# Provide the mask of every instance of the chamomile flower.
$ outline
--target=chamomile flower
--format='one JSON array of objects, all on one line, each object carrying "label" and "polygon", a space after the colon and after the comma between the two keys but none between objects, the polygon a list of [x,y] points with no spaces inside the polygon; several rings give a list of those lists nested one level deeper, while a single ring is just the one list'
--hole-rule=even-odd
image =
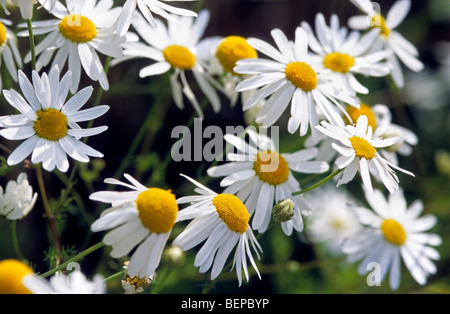
[{"label": "chamomile flower", "polygon": [[300,186],[292,172],[305,173],[323,173],[329,170],[329,165],[325,162],[313,160],[317,154],[317,148],[311,148],[291,153],[278,153],[277,147],[274,141],[263,132],[257,133],[251,129],[247,129],[249,140],[248,144],[243,138],[228,134],[224,136],[225,140],[236,148],[238,153],[228,153],[227,158],[231,162],[208,169],[207,174],[213,177],[224,177],[219,185],[226,187],[224,193],[234,194],[244,202],[252,218],[252,228],[262,233],[266,230],[271,220],[273,205],[285,199],[291,199],[294,203],[294,215],[292,219],[281,223],[282,229],[286,235],[292,234],[293,229],[303,231],[303,223],[302,214],[309,214],[309,207],[301,195],[293,196],[293,193],[300,191]]},{"label": "chamomile flower", "polygon": [[[16,35],[5,25],[12,25],[11,21],[0,19],[0,53],[2,57],[4,63],[3,64],[7,69],[12,79],[17,83],[17,68],[22,68],[22,59],[18,48]],[[2,80],[0,76],[0,90],[2,87]]]},{"label": "chamomile flower", "polygon": [[215,89],[220,87],[206,70],[198,48],[201,44],[201,38],[209,21],[210,16],[209,11],[204,10],[199,13],[198,18],[178,16],[176,18],[168,20],[168,26],[164,25],[159,19],[154,19],[158,26],[154,28],[143,18],[138,15],[133,19],[132,24],[138,33],[147,44],[137,41],[129,41],[123,45],[124,49],[124,57],[118,60],[114,60],[113,64],[133,58],[147,58],[157,62],[140,69],[139,76],[142,78],[162,74],[174,70],[170,77],[170,81],[174,102],[180,109],[184,109],[183,94],[191,102],[199,117],[203,117],[203,113],[197,100],[197,98],[189,85],[185,72],[191,72],[200,88],[210,101],[215,112],[219,111],[221,106],[219,97]]},{"label": "chamomile flower", "polygon": [[350,123],[357,121],[360,115],[366,115],[368,118],[368,124],[373,127],[373,138],[384,138],[399,137],[401,140],[397,143],[390,146],[379,149],[380,155],[393,164],[399,165],[397,154],[404,156],[409,156],[412,152],[412,147],[418,144],[418,137],[410,130],[402,126],[392,123],[392,116],[388,107],[383,104],[377,104],[373,106],[370,106],[362,102],[359,109],[350,106],[346,109],[352,121]]},{"label": "chamomile flower", "polygon": [[9,156],[7,160],[8,165],[15,165],[21,162],[31,153],[31,163],[37,164],[42,162],[43,168],[48,171],[52,171],[55,167],[64,173],[69,169],[69,165],[66,154],[79,162],[88,162],[90,157],[104,157],[101,153],[82,142],[80,138],[99,134],[106,130],[108,126],[102,126],[85,129],[81,128],[77,123],[92,120],[99,117],[109,110],[109,106],[103,105],[92,108],[79,110],[89,99],[93,91],[92,86],[84,88],[66,101],[72,77],[71,72],[67,72],[60,81],[60,70],[55,65],[48,74],[44,72],[40,77],[36,70],[32,72],[32,84],[20,69],[18,79],[24,97],[14,90],[4,90],[3,93],[9,104],[19,111],[19,114],[0,117],[0,127],[5,128],[0,131],[0,135],[10,140],[25,140]]},{"label": "chamomile flower", "polygon": [[31,294],[31,291],[24,285],[23,280],[26,277],[30,275],[34,275],[34,271],[26,264],[18,260],[12,259],[7,259],[3,260],[0,260],[0,294]]},{"label": "chamomile flower", "polygon": [[104,279],[102,275],[98,274],[94,276],[93,280],[88,280],[85,275],[80,270],[76,270],[68,275],[62,274],[58,274],[53,276],[48,280],[38,276],[31,276],[29,275],[24,277],[23,282],[24,286],[34,294],[105,294],[106,290],[106,287]]},{"label": "chamomile flower", "polygon": [[[349,208],[349,204],[355,204],[354,198],[344,190],[337,189],[328,185],[322,188],[311,191],[307,196],[307,200],[313,210],[311,214],[307,219],[305,229],[313,242],[322,244],[327,248],[329,253],[336,255],[343,254],[341,246],[345,239],[361,229],[361,225],[356,216]],[[324,202],[325,198],[328,201]]]},{"label": "chamomile flower", "polygon": [[189,177],[182,175],[196,185],[197,195],[183,197],[177,200],[178,205],[187,203],[191,205],[179,211],[177,222],[192,219],[185,229],[175,238],[173,245],[180,247],[184,252],[204,242],[197,254],[194,263],[201,273],[211,270],[211,280],[215,279],[222,271],[229,255],[235,250],[233,261],[233,268],[236,267],[237,278],[240,286],[242,282],[242,270],[248,282],[249,278],[247,266],[247,257],[259,276],[259,272],[251,252],[251,247],[257,252],[262,250],[249,225],[250,216],[244,204],[235,195],[223,193],[218,194]]},{"label": "chamomile flower", "polygon": [[301,26],[308,32],[309,38],[308,42],[311,49],[319,57],[317,58],[324,67],[330,70],[335,82],[340,82],[342,86],[348,93],[353,95],[357,93],[367,94],[370,91],[358,81],[355,75],[363,75],[367,77],[379,77],[388,75],[391,70],[390,64],[383,61],[393,52],[387,50],[369,52],[380,31],[377,27],[363,36],[358,32],[354,31],[349,33],[347,27],[341,27],[337,15],[331,15],[330,26],[327,25],[323,14],[317,13],[315,20],[316,37],[310,25],[306,22],[302,22]]},{"label": "chamomile flower", "polygon": [[[81,67],[93,81],[98,81],[104,90],[109,90],[109,83],[104,68],[97,52],[115,58],[121,57],[123,53],[120,45],[126,38],[116,36],[114,25],[120,12],[120,8],[112,8],[114,2],[107,0],[97,1],[66,1],[67,7],[58,1],[51,13],[56,19],[44,21],[33,21],[32,24],[35,35],[47,34],[43,40],[37,44],[35,49],[37,58],[36,69],[39,73],[43,67],[48,65],[54,55],[51,67],[57,64],[61,70],[67,64],[73,75],[70,90],[73,94],[78,88],[81,77]],[[25,56],[25,62],[31,62],[31,52]],[[28,31],[21,31],[18,36],[29,36]]]},{"label": "chamomile flower", "polygon": [[[196,13],[190,10],[174,7],[167,4],[159,0],[127,0],[123,7],[117,23],[117,33],[121,36],[125,35],[129,28],[135,11],[137,6],[144,17],[152,27],[157,27],[157,23],[153,17],[152,12],[161,16],[167,19],[173,19],[173,15],[169,13],[172,13],[178,15],[196,17],[197,15]],[[192,0],[180,0],[183,1],[194,1]],[[172,0],[163,0],[166,1],[174,1]]]},{"label": "chamomile flower", "polygon": [[163,250],[177,218],[178,208],[175,197],[170,190],[165,190],[158,188],[147,188],[129,175],[125,173],[124,177],[132,184],[124,183],[112,178],[104,180],[106,183],[124,186],[132,190],[124,192],[104,191],[92,193],[89,199],[111,204],[110,208],[104,211],[99,219],[92,224],[91,231],[96,232],[110,230],[103,239],[104,244],[112,246],[111,257],[120,258],[126,256],[135,248],[128,265],[127,274],[132,277],[137,276],[142,279],[152,277],[160,262]]},{"label": "chamomile flower", "polygon": [[344,127],[331,125],[328,122],[324,121],[316,128],[321,132],[340,143],[333,142],[331,145],[341,156],[336,159],[335,163],[339,169],[343,169],[342,175],[337,184],[338,186],[347,183],[353,179],[357,172],[360,172],[364,187],[369,190],[372,190],[371,173],[375,174],[376,178],[380,180],[391,193],[398,189],[398,184],[399,180],[392,168],[413,176],[415,175],[399,167],[386,160],[378,153],[377,149],[391,146],[399,142],[401,139],[397,137],[382,139],[373,137],[373,129],[368,123],[368,119],[366,115],[361,115],[355,125],[348,125]]},{"label": "chamomile flower", "polygon": [[4,193],[2,187],[0,187],[0,215],[4,217],[9,220],[16,220],[21,219],[27,215],[31,210],[34,206],[37,199],[38,195],[37,193],[33,193],[33,189],[28,180],[26,173],[23,172],[18,175],[17,180],[12,180],[7,183]]},{"label": "chamomile flower", "polygon": [[343,251],[348,255],[348,262],[362,261],[358,269],[359,274],[364,275],[367,271],[367,264],[373,262],[380,264],[381,281],[389,274],[389,287],[394,290],[398,289],[401,279],[401,263],[402,259],[413,278],[421,285],[425,285],[428,275],[436,273],[437,269],[432,261],[440,258],[438,251],[431,246],[439,246],[442,241],[439,235],[425,232],[435,225],[436,217],[430,214],[419,218],[423,210],[423,201],[417,200],[408,207],[403,192],[401,188],[386,199],[380,191],[365,192],[366,198],[373,211],[363,207],[352,207],[363,227],[361,231],[347,238],[343,245]]},{"label": "chamomile flower", "polygon": [[233,35],[222,38],[213,38],[209,41],[211,46],[208,50],[210,51],[210,60],[208,70],[213,76],[218,76],[224,92],[227,97],[231,100],[231,106],[234,106],[237,101],[240,94],[242,94],[243,103],[254,92],[253,90],[240,93],[236,91],[236,87],[241,81],[247,77],[233,71],[237,61],[244,59],[255,59],[258,55],[256,50],[248,44],[246,38],[239,36]]},{"label": "chamomile flower", "polygon": [[356,6],[366,15],[359,15],[350,18],[348,22],[350,27],[357,30],[366,30],[372,28],[378,28],[380,29],[378,46],[393,52],[387,59],[393,65],[391,75],[395,83],[398,87],[404,87],[404,82],[403,72],[399,60],[410,69],[415,72],[421,71],[424,67],[423,63],[418,59],[419,53],[416,47],[395,30],[404,19],[410,10],[411,4],[411,0],[397,0],[393,5],[387,14],[386,19],[376,10],[370,0],[349,0]]},{"label": "chamomile flower", "polygon": [[277,45],[278,49],[260,39],[252,38],[247,39],[248,43],[258,51],[274,60],[260,58],[239,60],[234,70],[236,73],[253,75],[237,85],[236,90],[242,92],[247,90],[258,89],[253,96],[244,103],[243,110],[248,110],[264,98],[269,97],[258,114],[256,122],[261,123],[265,126],[270,126],[278,120],[290,103],[291,115],[288,124],[288,132],[293,133],[299,128],[301,137],[306,134],[310,125],[313,136],[317,133],[314,128],[318,123],[318,111],[322,112],[332,124],[343,124],[339,111],[342,110],[339,100],[358,106],[353,97],[335,87],[329,79],[328,71],[321,71],[321,67],[313,64],[308,52],[308,33],[301,27],[297,27],[295,34],[295,40],[292,44],[281,30],[277,29],[272,30],[271,34]]}]

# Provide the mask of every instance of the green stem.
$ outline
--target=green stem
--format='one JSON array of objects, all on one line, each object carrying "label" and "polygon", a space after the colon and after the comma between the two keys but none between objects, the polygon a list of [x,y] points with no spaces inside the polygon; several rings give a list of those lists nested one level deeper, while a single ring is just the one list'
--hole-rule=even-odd
[{"label": "green stem", "polygon": [[13,246],[13,247],[18,259],[24,261],[26,261],[20,249],[18,242],[16,229],[16,225],[17,221],[15,220],[14,220],[10,222],[11,237]]},{"label": "green stem", "polygon": [[27,22],[28,31],[29,35],[30,45],[31,57],[32,69],[35,70],[36,70],[36,59],[35,48],[35,44],[32,26],[31,20],[28,19]]},{"label": "green stem", "polygon": [[108,282],[117,278],[121,278],[124,274],[124,270],[120,271],[104,279],[105,282]]},{"label": "green stem", "polygon": [[35,167],[39,190],[40,188],[41,197],[46,214],[49,225],[53,240],[55,246],[58,252],[60,257],[62,257],[62,252],[61,247],[57,233],[55,225],[55,217],[52,212],[49,203],[47,196],[47,195],[42,171],[40,163]]},{"label": "green stem", "polygon": [[54,274],[59,271],[63,270],[71,263],[76,262],[98,249],[103,247],[105,245],[103,242],[99,242],[82,252],[55,268],[41,275],[40,276],[44,278]]},{"label": "green stem", "polygon": [[327,182],[337,175],[341,173],[344,169],[343,167],[343,169],[339,169],[335,171],[331,174],[322,180],[315,184],[305,189],[303,189],[300,191],[292,193],[293,196],[302,194],[310,191],[318,187],[319,187]]}]

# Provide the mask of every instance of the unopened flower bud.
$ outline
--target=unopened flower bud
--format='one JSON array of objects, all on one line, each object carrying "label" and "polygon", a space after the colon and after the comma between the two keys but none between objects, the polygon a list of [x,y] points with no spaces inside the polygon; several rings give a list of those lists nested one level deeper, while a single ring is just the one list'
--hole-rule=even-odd
[{"label": "unopened flower bud", "polygon": [[274,219],[280,222],[285,222],[291,220],[294,215],[294,204],[292,200],[290,199],[284,199],[286,200],[279,201],[273,208],[273,215]]}]

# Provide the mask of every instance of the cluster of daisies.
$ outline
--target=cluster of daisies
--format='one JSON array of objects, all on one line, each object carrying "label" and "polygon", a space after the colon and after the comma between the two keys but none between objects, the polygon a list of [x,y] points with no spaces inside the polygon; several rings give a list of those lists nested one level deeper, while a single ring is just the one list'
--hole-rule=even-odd
[{"label": "cluster of daisies", "polygon": [[[123,6],[114,7],[112,0],[20,1],[13,1],[26,21],[17,36],[43,36],[22,60],[14,33],[7,28],[8,22],[1,19],[0,28],[1,53],[12,78],[20,85],[21,93],[13,89],[2,91],[6,101],[19,113],[0,117],[0,135],[9,140],[24,140],[7,158],[8,165],[16,165],[24,161],[42,165],[45,170],[67,172],[70,166],[68,156],[79,162],[89,162],[91,157],[102,158],[103,154],[86,144],[86,137],[106,132],[107,126],[81,128],[79,122],[91,122],[111,109],[105,104],[84,109],[94,90],[92,86],[80,89],[81,75],[85,74],[105,91],[109,89],[107,73],[99,53],[109,58],[111,67],[137,58],[150,60],[138,73],[141,78],[169,73],[173,101],[181,109],[189,102],[198,116],[203,119],[202,107],[192,85],[200,89],[216,113],[220,112],[223,97],[233,106],[240,101],[249,124],[260,126],[259,132],[249,127],[240,135],[227,134],[223,139],[235,149],[227,154],[227,162],[209,168],[206,173],[213,178],[220,178],[221,193],[216,192],[194,179],[180,174],[193,185],[196,194],[177,198],[170,190],[146,186],[124,173],[126,183],[110,177],[104,182],[127,189],[123,191],[104,190],[92,193],[89,199],[111,205],[90,227],[93,232],[106,232],[103,244],[113,247],[110,254],[113,258],[130,257],[127,267],[127,290],[153,280],[175,225],[189,220],[183,231],[174,238],[172,246],[184,251],[199,247],[194,263],[201,273],[210,272],[212,281],[221,274],[232,255],[231,267],[235,269],[239,286],[244,278],[250,279],[250,265],[259,277],[258,262],[263,251],[255,233],[261,234],[278,221],[286,237],[304,230],[304,217],[311,218],[311,239],[331,239],[340,252],[347,254],[350,262],[362,259],[359,274],[367,273],[367,263],[380,263],[382,281],[388,274],[391,289],[399,288],[402,260],[418,284],[425,284],[429,275],[436,273],[435,261],[440,255],[433,247],[441,244],[440,236],[425,232],[435,225],[437,219],[431,215],[419,217],[423,209],[421,200],[408,206],[396,172],[414,177],[413,173],[400,167],[398,155],[409,155],[418,140],[413,132],[393,123],[388,106],[381,104],[364,104],[359,97],[371,93],[358,79],[362,77],[391,77],[399,89],[404,85],[402,66],[418,72],[423,68],[416,48],[395,30],[406,16],[411,6],[411,0],[397,0],[385,18],[375,10],[369,0],[350,0],[363,13],[348,20],[349,28],[342,26],[337,15],[332,15],[328,23],[323,14],[316,14],[313,27],[305,22],[299,23],[292,40],[278,28],[270,32],[275,45],[257,38],[245,38],[238,36],[203,38],[211,15],[206,9],[197,13],[156,0],[125,0]],[[47,280],[35,275],[31,269],[12,260],[0,261],[0,281],[20,279],[22,283],[10,288],[35,293],[105,293],[105,287],[101,277],[89,282],[80,272],[68,279],[60,275]],[[20,219],[33,207],[36,197],[22,173],[2,194],[0,212],[9,219]],[[279,143],[262,131],[283,121],[284,114],[288,115],[286,130],[306,144],[304,148],[295,152],[280,152]],[[336,180],[334,187],[322,186],[310,192],[300,185],[298,175],[320,175],[330,171]],[[370,209],[358,204],[340,186],[359,179],[358,174]],[[54,19],[32,22],[33,9],[37,7],[47,11]],[[30,78],[20,69],[30,61],[34,65]],[[1,1],[7,15],[6,0]]]}]

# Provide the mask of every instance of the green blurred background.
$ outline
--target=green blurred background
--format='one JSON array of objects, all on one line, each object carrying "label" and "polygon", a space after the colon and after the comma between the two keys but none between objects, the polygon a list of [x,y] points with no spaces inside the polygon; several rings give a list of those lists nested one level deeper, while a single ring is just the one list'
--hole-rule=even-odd
[{"label": "green blurred background", "polygon": [[[102,95],[101,103],[112,107],[108,113],[95,121],[95,125],[108,125],[108,132],[88,139],[90,144],[106,156],[80,167],[75,179],[75,185],[57,218],[58,231],[67,258],[100,241],[104,234],[91,234],[89,227],[105,207],[88,200],[89,193],[107,188],[102,179],[115,176],[121,180],[124,172],[129,173],[146,185],[172,189],[178,197],[192,193],[192,186],[179,176],[180,171],[205,183],[208,162],[172,162],[169,155],[172,143],[171,132],[174,126],[186,124],[194,114],[190,104],[183,110],[176,109],[163,77],[140,79],[136,73],[150,61],[137,59],[110,68],[108,76],[112,87]],[[422,287],[415,283],[403,266],[401,288],[394,293],[450,293],[449,267],[450,263],[450,135],[450,75],[449,50],[445,51],[441,43],[450,41],[450,4],[448,0],[431,0],[427,1],[413,1],[410,13],[397,30],[420,50],[420,60],[427,65],[422,73],[413,73],[405,68],[406,87],[392,95],[389,79],[363,80],[372,92],[362,98],[368,103],[384,103],[392,108],[394,122],[410,129],[420,138],[412,156],[400,159],[401,165],[417,174],[415,179],[400,176],[402,186],[407,193],[408,204],[417,199],[423,200],[425,207],[424,214],[429,213],[437,216],[439,222],[431,231],[440,235],[444,242],[437,248],[442,257],[437,263],[438,273],[430,277],[427,285]],[[392,293],[386,281],[379,287],[368,287],[365,277],[356,274],[357,264],[348,264],[343,256],[333,256],[320,244],[313,244],[305,233],[286,237],[279,227],[273,227],[259,239],[264,252],[260,261],[261,281],[255,276],[238,288],[235,272],[225,269],[209,293]],[[295,28],[303,21],[313,23],[316,14],[322,12],[327,19],[334,13],[339,16],[342,25],[346,25],[347,18],[360,13],[348,0],[252,0],[205,0],[192,3],[178,2],[173,4],[196,10],[205,8],[210,10],[212,17],[204,37],[236,35],[259,38],[272,43],[270,32],[273,28],[281,28],[289,38],[293,38]],[[47,271],[54,257],[40,197],[33,211],[25,218],[17,223],[18,236],[21,250],[39,272]],[[193,266],[196,249],[186,253],[184,264],[173,269],[165,260],[159,268],[157,280],[144,292],[157,293],[200,293],[208,279]],[[108,256],[109,247],[91,254],[81,261],[81,269],[89,276],[100,273],[107,277],[122,269],[123,260],[115,260]],[[203,128],[209,125],[228,126],[245,125],[240,104],[232,108],[223,97],[222,110],[217,115],[207,106]],[[10,167],[5,166],[6,153],[2,151],[0,167],[0,183],[3,187],[21,171],[27,171],[35,192],[38,188],[33,170],[22,166]],[[66,179],[65,175],[56,172],[44,174],[48,193],[53,207],[57,204]],[[0,259],[16,258],[11,243],[9,221],[0,218]],[[281,145],[286,152],[299,149],[299,141],[281,127]],[[108,283],[108,293],[123,293],[119,279]],[[12,109],[1,96],[0,101],[0,115],[11,114]],[[9,78],[3,66],[4,88],[18,88]],[[19,38],[19,44],[24,56],[28,50],[28,38]],[[379,1],[384,15],[394,1]],[[97,92],[99,85],[84,77],[80,88],[92,84]],[[19,144],[2,139],[0,143],[11,150]],[[123,164],[132,143],[136,143],[134,154]],[[220,191],[218,180],[209,180],[211,189]],[[34,18],[49,18],[42,10],[37,12]],[[182,229],[180,224],[173,232],[174,236]],[[30,71],[28,63],[23,70]]]}]

